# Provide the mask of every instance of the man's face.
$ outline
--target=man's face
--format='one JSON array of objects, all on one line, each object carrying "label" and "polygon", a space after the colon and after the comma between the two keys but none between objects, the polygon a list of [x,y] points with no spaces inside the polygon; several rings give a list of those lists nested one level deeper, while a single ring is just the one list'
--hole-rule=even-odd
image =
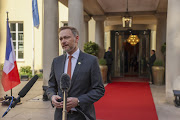
[{"label": "man's face", "polygon": [[155,54],[154,53],[151,49],[151,55]]},{"label": "man's face", "polygon": [[75,37],[71,31],[70,29],[64,29],[66,30],[62,30],[59,34],[59,39],[62,47],[64,51],[71,55],[78,49],[78,44],[79,36],[77,36]]}]

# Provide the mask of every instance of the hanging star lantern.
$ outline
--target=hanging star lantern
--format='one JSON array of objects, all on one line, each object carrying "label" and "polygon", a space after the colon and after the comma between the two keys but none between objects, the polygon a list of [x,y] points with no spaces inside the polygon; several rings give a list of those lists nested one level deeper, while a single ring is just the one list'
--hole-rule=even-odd
[{"label": "hanging star lantern", "polygon": [[128,39],[127,38],[127,42],[131,44],[133,46],[134,46],[140,41],[137,35],[130,35]]}]

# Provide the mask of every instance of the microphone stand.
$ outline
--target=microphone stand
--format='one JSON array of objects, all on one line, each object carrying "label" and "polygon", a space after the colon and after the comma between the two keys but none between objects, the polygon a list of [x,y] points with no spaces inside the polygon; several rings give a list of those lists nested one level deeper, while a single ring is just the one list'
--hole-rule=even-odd
[{"label": "microphone stand", "polygon": [[63,93],[63,105],[62,116],[62,120],[67,120],[67,108],[66,110],[67,106],[67,101],[68,91],[71,83],[69,75],[65,73],[63,73],[60,79],[60,88]]},{"label": "microphone stand", "polygon": [[67,90],[63,90],[63,107],[62,116],[62,120],[67,120],[67,108],[66,110],[67,102]]}]

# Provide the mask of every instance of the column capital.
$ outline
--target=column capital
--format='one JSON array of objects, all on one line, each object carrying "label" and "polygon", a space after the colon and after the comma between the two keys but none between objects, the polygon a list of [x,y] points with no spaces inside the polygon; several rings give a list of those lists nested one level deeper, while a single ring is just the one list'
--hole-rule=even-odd
[{"label": "column capital", "polygon": [[102,15],[96,15],[98,16],[93,16],[93,19],[96,21],[105,21],[106,20],[106,16]]},{"label": "column capital", "polygon": [[88,22],[91,18],[90,16],[86,15],[84,15],[84,21]]}]

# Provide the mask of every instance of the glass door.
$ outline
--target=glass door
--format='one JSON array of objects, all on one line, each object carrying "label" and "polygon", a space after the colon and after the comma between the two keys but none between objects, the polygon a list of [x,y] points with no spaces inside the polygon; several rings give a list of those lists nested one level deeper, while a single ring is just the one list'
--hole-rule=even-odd
[{"label": "glass door", "polygon": [[[112,76],[115,77],[135,76],[144,77],[148,77],[149,72],[148,71],[147,64],[150,54],[150,30],[145,30],[145,33],[144,30],[134,30],[133,33],[129,33],[129,31],[111,31],[111,45],[114,58],[112,69]],[[130,34],[134,34],[138,35],[139,39],[140,39],[139,43],[136,44],[138,45],[132,46],[127,42],[127,40]],[[133,63],[131,66],[131,61],[133,61]]]},{"label": "glass door", "polygon": [[142,31],[140,35],[139,36],[140,40],[139,51],[139,76],[142,77],[148,77],[149,72],[148,71],[147,63],[149,59],[150,53],[150,30],[146,30],[148,31]]},{"label": "glass door", "polygon": [[117,31],[115,31],[111,32],[111,35],[114,36],[114,40],[111,41],[111,45],[113,49],[114,62],[112,70],[112,75],[115,77],[123,77],[124,75],[124,55],[123,40],[123,34]]}]

